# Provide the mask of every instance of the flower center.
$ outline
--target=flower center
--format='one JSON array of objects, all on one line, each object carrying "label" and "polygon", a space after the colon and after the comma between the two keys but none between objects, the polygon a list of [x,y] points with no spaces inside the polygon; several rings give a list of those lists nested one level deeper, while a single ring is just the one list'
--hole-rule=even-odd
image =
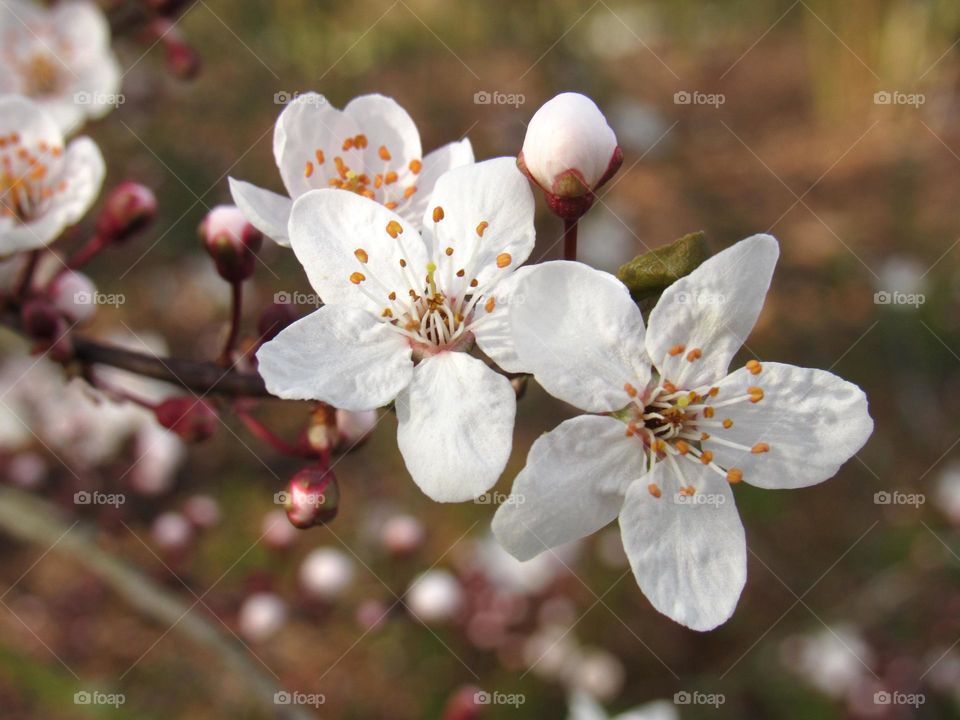
[{"label": "flower center", "polygon": [[65,191],[67,187],[66,180],[53,180],[51,170],[51,159],[59,159],[62,154],[61,146],[51,147],[46,143],[40,143],[34,151],[24,146],[20,134],[15,132],[5,136],[0,135],[0,217],[14,219],[22,223],[36,218],[54,195]]},{"label": "flower center", "polygon": [[[394,160],[392,154],[384,144],[379,147],[377,154],[383,164],[379,172],[370,176],[363,165],[363,155],[360,156],[360,173],[348,163],[354,161],[343,158],[349,150],[365,150],[370,142],[364,133],[345,138],[341,146],[342,155],[338,154],[332,160],[333,167],[326,169],[326,176],[331,187],[350,191],[376,201],[392,210],[405,203],[418,192],[418,187],[412,182],[405,185],[402,181],[406,179],[412,180],[421,172],[423,162],[419,159],[412,159],[406,167],[398,165]],[[312,178],[315,172],[326,167],[327,159],[323,150],[317,149],[314,154],[306,160],[304,174],[307,179]],[[406,169],[413,177],[406,175]]]},{"label": "flower center", "polygon": [[[679,495],[692,496],[698,489],[685,479],[681,463],[687,461],[709,467],[732,484],[743,480],[743,471],[736,467],[725,468],[715,461],[713,452],[705,448],[706,441],[755,454],[769,452],[769,444],[760,442],[750,447],[722,436],[734,426],[733,418],[723,417],[722,408],[746,402],[754,404],[763,401],[764,393],[759,386],[748,386],[746,393],[727,398],[721,397],[721,389],[715,386],[703,386],[692,389],[681,389],[667,379],[660,378],[653,381],[642,394],[628,381],[623,388],[632,402],[616,415],[627,423],[626,435],[640,441],[648,472],[656,462],[667,462],[678,485]],[[686,353],[686,360],[692,365],[704,355],[698,347]],[[751,374],[758,375],[763,371],[759,361],[750,360],[745,367]],[[647,488],[653,497],[661,498],[662,490],[657,484],[650,484]],[[668,352],[673,356],[683,353],[686,349],[678,344]]]},{"label": "flower center", "polygon": [[45,97],[57,94],[63,86],[63,74],[53,58],[48,53],[38,53],[31,56],[21,67],[21,71],[26,95],[33,97]]},{"label": "flower center", "polygon": [[[399,287],[391,287],[390,281],[377,277],[369,264],[370,256],[366,249],[358,248],[353,252],[361,268],[350,275],[349,280],[382,309],[379,314],[382,321],[387,323],[409,340],[417,360],[443,351],[468,349],[473,340],[473,332],[496,307],[496,299],[490,293],[505,273],[496,272],[481,284],[478,273],[485,268],[478,262],[480,243],[472,243],[472,252],[460,268],[452,260],[456,251],[450,245],[442,251],[435,249],[435,259],[427,262],[423,279],[419,279],[410,264],[402,236],[404,227],[396,220],[390,220],[384,230],[399,245],[400,255],[398,261],[401,272],[392,283],[403,282]],[[505,271],[512,263],[511,254],[504,252],[495,257],[496,270]],[[438,206],[433,211],[434,226],[445,218],[443,209]],[[490,224],[483,220],[475,229],[480,238]],[[441,254],[444,259],[442,267],[438,265]]]}]

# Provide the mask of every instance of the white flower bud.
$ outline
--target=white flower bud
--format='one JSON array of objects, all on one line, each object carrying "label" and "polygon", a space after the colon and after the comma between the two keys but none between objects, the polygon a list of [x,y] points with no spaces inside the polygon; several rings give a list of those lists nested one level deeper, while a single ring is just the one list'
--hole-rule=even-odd
[{"label": "white flower bud", "polygon": [[243,603],[239,611],[238,620],[238,625],[241,635],[253,642],[261,642],[275,634],[283,625],[287,618],[287,610],[285,602],[276,594],[269,592],[260,592],[249,596]]},{"label": "white flower bud", "polygon": [[592,100],[580,93],[562,93],[544,104],[534,115],[529,124],[519,160],[522,168],[546,192],[559,198],[575,198],[589,194],[606,181],[619,166],[622,156],[616,137],[600,110]]},{"label": "white flower bud", "polygon": [[429,570],[414,579],[407,591],[405,602],[412,614],[425,623],[443,623],[453,619],[463,605],[464,595],[462,587],[453,575],[445,570]]},{"label": "white flower bud", "polygon": [[354,578],[355,570],[353,562],[343,553],[333,548],[317,548],[309,553],[300,567],[300,581],[305,590],[312,596],[325,601],[331,601],[341,596],[351,584]]}]

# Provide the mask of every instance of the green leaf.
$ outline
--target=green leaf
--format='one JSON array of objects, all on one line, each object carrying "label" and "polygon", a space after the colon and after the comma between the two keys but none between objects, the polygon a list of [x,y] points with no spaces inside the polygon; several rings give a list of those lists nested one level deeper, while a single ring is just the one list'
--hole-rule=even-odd
[{"label": "green leaf", "polygon": [[618,278],[628,287],[634,300],[640,302],[657,296],[678,279],[689,274],[706,260],[711,255],[703,232],[696,232],[687,235],[667,245],[642,254],[621,266],[617,273]]}]

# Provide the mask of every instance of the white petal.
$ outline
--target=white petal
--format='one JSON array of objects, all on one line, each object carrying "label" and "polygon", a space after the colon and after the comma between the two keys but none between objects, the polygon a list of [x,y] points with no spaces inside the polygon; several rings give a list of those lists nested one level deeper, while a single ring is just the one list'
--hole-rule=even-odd
[{"label": "white petal", "polygon": [[289,247],[290,243],[287,230],[293,202],[288,198],[245,182],[230,177],[229,182],[231,194],[236,205],[242,211],[248,222],[281,246]]},{"label": "white petal", "polygon": [[[681,461],[686,481],[698,489],[692,503],[678,501],[677,480],[672,476],[667,462],[658,462],[648,477],[630,486],[619,518],[625,549],[638,584],[645,595],[659,612],[692,629],[702,631],[713,629],[724,622],[732,615],[746,580],[746,548],[744,532],[729,484],[709,467]],[[662,490],[661,498],[654,497],[647,488],[650,483],[656,483]]]},{"label": "white petal", "polygon": [[0,258],[19,252],[40,248],[55,240],[62,232],[65,227],[58,216],[51,214],[47,214],[34,221],[22,224],[13,222],[8,218],[0,218]]},{"label": "white petal", "polygon": [[738,443],[752,448],[759,443],[768,444],[769,452],[758,453],[730,448],[708,440],[703,446],[714,453],[715,461],[725,468],[736,467],[743,470],[743,481],[760,487],[789,489],[809,486],[828,479],[865,444],[873,429],[866,396],[860,388],[826,371],[765,362],[757,376],[742,367],[716,385],[720,391],[714,402],[745,395],[748,387],[760,387],[764,398],[756,403],[748,401],[717,409],[715,419],[732,418],[733,426],[729,429],[710,429],[713,437]]},{"label": "white petal", "polygon": [[536,265],[522,267],[497,283],[493,311],[487,312],[484,303],[479,303],[475,311],[478,318],[484,319],[474,331],[477,346],[501,368],[507,372],[520,373],[525,371],[516,352],[509,313],[509,309],[514,302],[525,302],[524,283],[529,273],[541,266]]},{"label": "white petal", "polygon": [[[365,170],[370,174],[381,172],[385,168],[394,169],[401,177],[399,182],[403,186],[409,184],[404,180],[412,180],[413,175],[409,170],[409,161],[422,159],[420,136],[415,124],[409,115],[394,99],[378,94],[368,94],[352,99],[343,110],[344,114],[353,120],[367,138],[367,145],[363,152]],[[380,157],[380,147],[384,147],[391,157],[388,162]]]},{"label": "white petal", "polygon": [[624,386],[628,383],[641,392],[650,378],[650,368],[644,348],[644,325],[642,316],[625,286],[613,276],[576,262],[556,261],[535,266],[514,293],[509,312],[518,364],[525,371],[533,373],[539,383],[552,395],[582,409],[594,412],[619,410],[631,402]]},{"label": "white petal", "polygon": [[[664,377],[680,387],[693,388],[712,383],[725,376],[731,360],[751,331],[762,308],[779,252],[777,241],[769,235],[756,235],[737,243],[709,259],[689,275],[678,280],[665,291],[649,317],[647,340],[648,355]],[[687,353],[698,348],[703,355],[692,362],[687,360]],[[674,356],[668,355],[669,349],[679,345],[686,350]]]},{"label": "white petal", "polygon": [[87,137],[80,137],[70,142],[64,153],[60,176],[67,184],[64,192],[54,194],[47,212],[59,217],[64,226],[74,224],[84,216],[99,194],[105,174],[105,164],[101,151],[94,141]]},{"label": "white petal", "polygon": [[503,471],[510,454],[516,405],[515,394],[508,380],[490,369],[481,361],[461,352],[444,352],[422,362],[416,367],[409,387],[397,399],[398,443],[409,473],[424,493],[438,502],[461,502],[477,497],[494,485]]},{"label": "white petal", "polygon": [[433,205],[428,205],[437,181],[443,174],[452,169],[474,163],[474,153],[469,139],[449,143],[429,153],[423,158],[421,171],[416,180],[417,191],[402,209],[401,215],[412,222],[419,224],[428,206],[432,209]]},{"label": "white petal", "polygon": [[[325,97],[316,93],[305,93],[290,101],[278,118],[274,133],[274,153],[276,162],[285,186],[291,198],[295,199],[309,190],[329,187],[329,180],[338,176],[334,159],[339,156],[347,166],[359,174],[363,171],[363,152],[354,147],[344,150],[344,142],[359,135],[361,130],[354,120],[330,105]],[[318,162],[321,156],[324,163]],[[308,175],[308,162],[311,168]]]},{"label": "white petal", "polygon": [[617,517],[628,485],[644,474],[642,446],[637,439],[625,437],[625,423],[609,417],[581,416],[564,422],[552,431],[541,436],[533,445],[524,468],[515,480],[510,499],[501,505],[494,517],[492,529],[501,545],[519,560],[527,560],[549,549],[596,532]]},{"label": "white petal", "polygon": [[58,39],[64,42],[72,59],[83,59],[83,55],[104,50],[109,46],[110,32],[106,17],[94,3],[80,2],[69,2],[55,6],[50,10],[49,19],[57,29]]},{"label": "white petal", "polygon": [[60,147],[63,143],[62,133],[54,121],[38,104],[19,95],[0,95],[0,135],[19,134],[22,145],[31,150],[44,143],[52,147]]},{"label": "white petal", "polygon": [[[395,291],[400,298],[407,297],[412,284],[418,282],[417,290],[422,293],[427,263],[426,251],[421,237],[411,225],[379,204],[350,192],[329,189],[313,191],[301,197],[294,203],[288,230],[292,248],[305,270],[312,285],[325,303],[350,304],[380,314],[390,303],[389,294]],[[395,239],[386,228],[395,221],[403,229]],[[351,275],[359,271],[366,279],[361,286],[351,282]],[[362,250],[368,259],[367,263],[360,262],[356,250]],[[374,301],[365,291],[382,300]],[[399,264],[401,260],[407,263],[406,269]]]},{"label": "white petal", "polygon": [[[534,218],[534,199],[529,183],[517,168],[513,158],[498,158],[454,169],[440,177],[435,186],[432,198],[423,216],[424,239],[439,269],[438,278],[453,277],[457,270],[464,269],[467,274],[445,289],[451,292],[464,292],[472,279],[476,278],[481,285],[497,274],[504,276],[521,265],[528,257],[533,248],[535,239]],[[442,207],[443,219],[435,223],[433,217],[434,207]],[[497,266],[497,257],[509,258],[509,262],[501,268]],[[486,223],[481,236],[477,229],[481,223]],[[453,248],[453,255],[446,255],[446,248]]]},{"label": "white petal", "polygon": [[325,306],[287,327],[273,340],[263,345],[257,354],[260,372],[270,393],[281,398],[320,400],[340,408],[357,412],[373,409],[388,404],[411,380],[413,369],[410,348],[404,339],[387,325],[365,311],[347,307]]},{"label": "white petal", "polygon": [[595,699],[590,695],[583,691],[573,691],[568,699],[569,713],[567,720],[609,720],[607,714]]}]

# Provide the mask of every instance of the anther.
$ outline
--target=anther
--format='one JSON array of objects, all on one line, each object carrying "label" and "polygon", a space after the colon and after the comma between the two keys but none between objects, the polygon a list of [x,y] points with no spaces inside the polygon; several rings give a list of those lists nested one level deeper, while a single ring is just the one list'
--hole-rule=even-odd
[{"label": "anther", "polygon": [[632,398],[636,397],[638,393],[637,389],[630,383],[625,383],[624,388],[625,392]]},{"label": "anther", "polygon": [[403,232],[403,228],[399,222],[395,220],[390,220],[386,226],[386,231],[391,237],[395,239]]},{"label": "anther", "polygon": [[761,401],[764,397],[764,393],[762,389],[758,387],[749,387],[747,390],[751,403],[757,403]]},{"label": "anther", "polygon": [[444,217],[444,209],[440,206],[436,206],[433,210],[433,222],[437,223],[437,222],[441,221]]},{"label": "anther", "polygon": [[700,459],[701,463],[705,465],[709,465],[713,459],[713,453],[710,451],[705,451],[701,453]]},{"label": "anther", "polygon": [[732,427],[734,423],[733,424],[733,420],[729,418],[725,418],[722,422],[722,426],[726,429],[728,429]]},{"label": "anther", "polygon": [[486,302],[484,307],[487,313],[491,313],[494,309],[496,303],[494,297],[490,297]]},{"label": "anther", "polygon": [[685,350],[685,346],[681,344],[678,344],[673,346],[668,350],[668,354],[675,357],[680,354]]},{"label": "anther", "polygon": [[741,482],[743,478],[743,472],[738,468],[730,468],[727,472],[726,478],[731,484],[735,484]]},{"label": "anther", "polygon": [[357,248],[354,253],[357,259],[362,263],[366,264],[369,259],[367,252],[361,248]]},{"label": "anther", "polygon": [[476,228],[476,233],[481,237],[483,236],[484,232],[489,225],[488,221],[481,221]]},{"label": "anther", "polygon": [[356,285],[360,284],[366,280],[366,278],[364,274],[360,272],[353,272],[350,276],[350,282]]},{"label": "anther", "polygon": [[759,454],[768,452],[770,448],[767,443],[756,443],[751,449],[751,453],[755,454]]},{"label": "anther", "polygon": [[687,353],[686,358],[689,362],[693,362],[698,359],[702,356],[702,351],[698,348],[694,348]]},{"label": "anther", "polygon": [[501,269],[506,267],[510,265],[512,261],[512,256],[508,253],[502,253],[497,256],[496,261],[497,267]]},{"label": "anther", "polygon": [[660,498],[662,494],[660,488],[655,484],[652,483],[648,485],[648,493],[655,498]]},{"label": "anther", "polygon": [[385,161],[388,161],[392,159],[392,157],[387,148],[383,145],[381,145],[378,150],[378,154],[381,159]]},{"label": "anther", "polygon": [[760,374],[762,370],[762,366],[756,359],[751,359],[746,363],[745,367],[751,374],[756,375]]}]

